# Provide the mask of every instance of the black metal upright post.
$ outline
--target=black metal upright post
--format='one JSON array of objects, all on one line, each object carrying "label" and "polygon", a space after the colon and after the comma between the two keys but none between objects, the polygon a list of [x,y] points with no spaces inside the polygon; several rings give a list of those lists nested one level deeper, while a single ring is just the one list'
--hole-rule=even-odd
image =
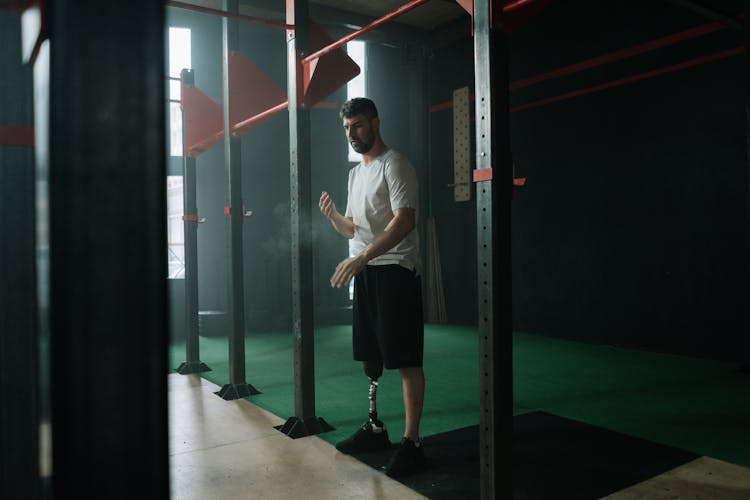
[{"label": "black metal upright post", "polygon": [[512,354],[511,249],[510,243],[512,176],[509,141],[508,100],[508,43],[505,34],[492,23],[492,3],[496,6],[494,16],[500,16],[500,1],[474,2],[474,49],[475,71],[476,169],[473,176],[476,183],[479,322],[480,410],[480,491],[482,499],[512,498]]},{"label": "black metal upright post", "polygon": [[[187,374],[203,372],[211,370],[206,364],[200,361],[199,342],[199,301],[198,292],[197,231],[200,220],[198,216],[197,199],[196,158],[185,151],[184,136],[184,128],[183,130],[183,214],[185,274],[184,283],[185,289],[186,343],[186,360],[178,367],[177,372],[181,374]],[[181,73],[181,80],[185,85],[194,86],[194,72],[190,69],[183,69]]]},{"label": "black metal upright post", "polygon": [[309,13],[307,0],[287,0],[287,24],[294,24],[296,29],[287,31],[288,90],[289,102],[290,151],[291,274],[292,285],[295,403],[295,415],[287,420],[280,430],[291,437],[296,438],[323,432],[333,429],[323,419],[315,416],[313,292],[311,218],[311,146],[309,109],[304,100],[302,80],[303,73],[299,58],[306,56],[309,46]]},{"label": "black metal upright post", "polygon": [[[750,16],[750,0],[745,0],[744,5],[744,19],[745,51],[744,55],[745,59],[746,77],[745,84],[746,106],[746,135],[747,139],[746,154],[746,163],[747,175],[746,190],[748,214],[746,221],[746,236],[748,240],[748,244],[750,247]],[[744,361],[740,367],[743,372],[750,373],[750,347],[746,347]],[[748,272],[750,272],[750,262],[748,264]]]},{"label": "black metal upright post", "polygon": [[[0,498],[41,498],[39,474],[39,442],[40,404],[49,394],[40,390],[38,366],[38,341],[36,323],[37,310],[35,262],[35,195],[34,148],[30,145],[7,144],[0,140],[0,451]],[[24,66],[21,59],[21,13],[0,8],[0,59],[3,63],[3,83],[5,91],[0,94],[0,124],[32,127],[32,73],[30,65]]]},{"label": "black metal upright post", "polygon": [[[40,326],[50,330],[52,412],[52,494],[54,498],[170,498],[167,418],[167,298],[166,177],[164,61],[165,4],[148,0],[137,0],[121,3],[80,0],[58,0],[50,10],[49,122],[41,118],[34,124],[48,131],[49,155],[46,150],[46,133],[38,134],[37,151],[48,158],[49,195],[41,188],[37,206],[38,211],[49,201],[49,267],[39,266],[40,283],[49,283],[49,322],[40,307]],[[35,103],[36,117],[47,113]]]},{"label": "black metal upright post", "polygon": [[[232,400],[260,393],[254,387],[246,382],[245,363],[245,342],[243,239],[243,216],[241,139],[231,134],[230,112],[232,101],[229,89],[230,68],[229,59],[235,52],[239,51],[239,21],[226,17],[222,19],[223,58],[223,98],[225,163],[227,167],[229,220],[228,241],[229,245],[228,260],[228,295],[230,324],[229,341],[229,383],[224,385],[217,394],[225,400]],[[222,0],[222,9],[228,12],[239,13],[239,0]]]}]

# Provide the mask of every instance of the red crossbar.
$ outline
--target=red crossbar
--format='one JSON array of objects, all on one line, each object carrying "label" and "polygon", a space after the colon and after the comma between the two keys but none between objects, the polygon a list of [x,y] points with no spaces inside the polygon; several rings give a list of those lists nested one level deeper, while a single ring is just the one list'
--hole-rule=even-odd
[{"label": "red crossbar", "polygon": [[247,119],[239,122],[232,128],[232,133],[241,133],[244,129],[257,122],[273,115],[277,113],[286,109],[288,105],[288,100],[287,100],[269,109]]},{"label": "red crossbar", "polygon": [[510,83],[510,90],[514,90],[555,78],[567,75],[613,62],[675,44],[679,42],[695,38],[721,30],[726,28],[723,24],[717,22],[702,25],[641,44],[611,53],[586,60],[538,75]]},{"label": "red crossbar", "polygon": [[[724,25],[720,23],[708,23],[680,32],[601,56],[586,60],[521,80],[510,83],[509,90],[515,90],[558,77],[567,75],[620,60],[660,48],[672,45],[678,42],[695,38],[724,29]],[[547,99],[512,108],[512,112],[530,108],[597,91],[646,78],[675,70],[670,66],[660,73],[652,75],[646,74],[642,78],[628,79],[623,83],[617,81],[586,89],[571,92]],[[727,55],[721,53],[697,59],[693,65],[705,63],[733,55],[734,53]],[[451,100],[432,105],[429,111],[434,112],[453,108]]]},{"label": "red crossbar", "polygon": [[385,15],[369,24],[347,35],[335,42],[309,55],[301,60],[302,64],[308,64],[314,60],[344,45],[348,42],[386,23],[399,16],[428,2],[430,0],[413,0],[402,6],[390,13]]},{"label": "red crossbar", "polygon": [[177,1],[167,1],[166,4],[168,6],[224,17],[235,19],[251,23],[264,25],[282,29],[294,29],[294,26],[284,23],[267,20],[225,11]]},{"label": "red crossbar", "polygon": [[510,12],[519,8],[521,8],[528,4],[532,3],[536,0],[515,0],[510,2],[503,6],[503,12]]},{"label": "red crossbar", "polygon": [[740,46],[735,48],[710,55],[697,58],[673,65],[597,85],[582,89],[547,98],[510,108],[509,112],[514,112],[529,109],[564,100],[636,82],[645,79],[680,70],[706,63],[740,54],[744,51],[744,47]]}]

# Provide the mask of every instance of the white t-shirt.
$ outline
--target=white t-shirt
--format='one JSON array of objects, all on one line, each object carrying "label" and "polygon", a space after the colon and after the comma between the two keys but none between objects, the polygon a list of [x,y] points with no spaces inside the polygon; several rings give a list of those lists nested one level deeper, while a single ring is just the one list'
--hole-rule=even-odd
[{"label": "white t-shirt", "polygon": [[[378,236],[384,233],[386,227],[394,217],[393,210],[401,208],[412,208],[418,211],[418,185],[416,171],[407,158],[399,152],[389,149],[368,164],[361,162],[349,171],[348,194],[346,216],[353,218],[355,228],[354,236],[350,241],[350,253],[354,255],[359,253]],[[400,242],[386,253],[371,260],[368,265],[398,264],[410,270],[415,269],[419,272],[420,266],[418,233],[416,227]]]}]

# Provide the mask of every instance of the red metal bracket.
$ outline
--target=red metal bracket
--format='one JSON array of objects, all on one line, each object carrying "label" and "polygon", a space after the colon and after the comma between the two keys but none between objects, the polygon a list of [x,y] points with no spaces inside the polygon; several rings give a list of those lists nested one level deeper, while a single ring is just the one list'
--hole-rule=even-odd
[{"label": "red metal bracket", "polygon": [[488,181],[493,179],[493,170],[492,166],[487,168],[475,169],[473,171],[473,183]]},{"label": "red metal bracket", "polygon": [[[241,137],[269,119],[272,114],[286,109],[287,94],[267,75],[240,52],[232,51],[229,55],[229,120],[233,137]],[[247,120],[262,114],[263,117],[252,121]],[[272,109],[273,112],[265,113]]]},{"label": "red metal bracket", "polygon": [[[475,169],[473,171],[473,182],[476,183],[481,182],[488,181],[493,179],[493,170],[492,166],[487,168]],[[513,177],[513,187],[524,187],[526,183],[526,177],[519,178]]]},{"label": "red metal bracket", "polygon": [[189,157],[196,157],[223,139],[223,112],[222,107],[193,85],[188,85],[181,82],[181,105],[183,113],[184,147],[185,155]]},{"label": "red metal bracket", "polygon": [[[250,211],[245,211],[244,206],[243,207],[243,218],[251,218],[254,212]],[[228,216],[229,215],[231,214],[231,207],[224,207],[224,214]]]},{"label": "red metal bracket", "polygon": [[[357,64],[351,59],[343,49],[339,48],[311,60],[306,64],[302,64],[304,98],[303,102],[308,109],[312,107],[359,74],[361,70]],[[309,38],[311,51],[314,52],[331,45],[333,41],[319,24],[311,21],[309,25],[310,31]]]},{"label": "red metal bracket", "polygon": [[197,214],[193,214],[195,215],[183,215],[182,218],[183,221],[195,222],[199,224],[206,222],[206,218],[199,218]]},{"label": "red metal bracket", "polygon": [[[230,113],[229,120],[233,137],[240,137],[246,134],[267,120],[274,114],[286,109],[286,93],[272,80],[240,52],[232,51],[229,57],[229,91]],[[183,83],[181,87],[181,104],[184,116],[185,155],[191,157],[196,157],[224,139],[223,108],[193,85],[187,85]]]}]

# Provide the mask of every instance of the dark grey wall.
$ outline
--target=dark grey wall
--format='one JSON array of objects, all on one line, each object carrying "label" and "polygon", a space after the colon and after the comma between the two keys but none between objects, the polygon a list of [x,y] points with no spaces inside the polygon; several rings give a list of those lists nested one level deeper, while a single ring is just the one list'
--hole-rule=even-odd
[{"label": "dark grey wall", "polygon": [[[747,189],[744,56],[740,55],[627,85],[511,114],[512,147],[518,175],[528,177],[528,186],[517,192],[513,203],[514,321],[517,330],[601,343],[618,344],[716,358],[737,359],[747,347]],[[710,22],[694,14],[662,2],[580,1],[559,2],[511,35],[511,82]],[[452,159],[450,110],[432,113],[433,197],[443,255],[449,319],[456,322],[475,323],[473,208],[470,203],[454,204],[443,186],[450,177]],[[512,92],[510,105],[515,106],[741,46],[743,34],[726,30],[647,54]],[[453,88],[473,84],[470,39],[436,51],[431,66],[432,103],[448,100]],[[716,4],[731,14],[741,13],[741,2]]]}]

